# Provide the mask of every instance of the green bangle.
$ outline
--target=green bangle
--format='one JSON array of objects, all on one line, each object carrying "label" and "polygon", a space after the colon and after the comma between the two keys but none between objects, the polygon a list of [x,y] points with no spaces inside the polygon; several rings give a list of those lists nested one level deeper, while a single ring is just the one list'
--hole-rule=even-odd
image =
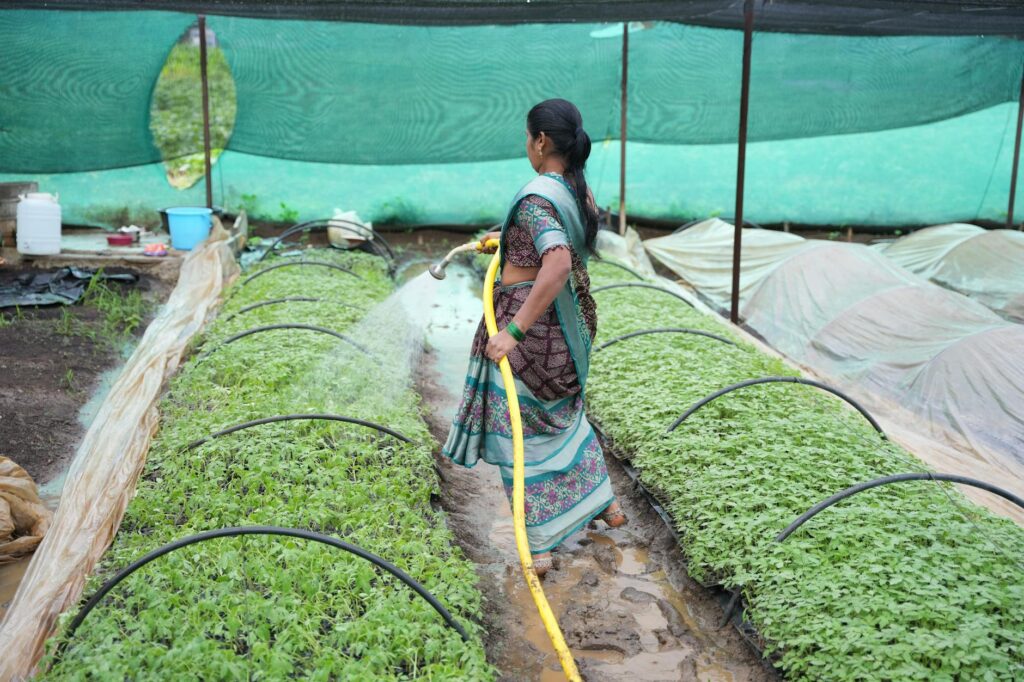
[{"label": "green bangle", "polygon": [[511,320],[507,325],[505,329],[517,342],[521,342],[524,340],[525,336],[524,332],[518,328],[518,326]]}]

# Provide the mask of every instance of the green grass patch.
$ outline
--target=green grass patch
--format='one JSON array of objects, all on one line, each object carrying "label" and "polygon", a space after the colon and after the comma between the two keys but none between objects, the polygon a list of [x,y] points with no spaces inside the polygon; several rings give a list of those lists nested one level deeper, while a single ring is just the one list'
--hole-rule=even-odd
[{"label": "green grass patch", "polygon": [[55,325],[55,331],[62,336],[78,336],[99,344],[105,344],[116,350],[122,349],[125,344],[131,341],[133,335],[138,331],[151,307],[143,298],[140,292],[134,288],[121,288],[107,284],[102,278],[102,269],[89,282],[80,300],[81,306],[94,309],[100,314],[95,322],[82,320],[70,306],[63,307]]},{"label": "green grass patch", "polygon": [[120,290],[107,284],[102,278],[102,269],[90,280],[82,298],[82,303],[99,311],[102,317],[100,336],[113,341],[120,340],[132,335],[141,325],[148,311],[149,305],[143,300],[140,290],[133,288]]},{"label": "green grass patch", "polygon": [[[425,585],[476,638],[482,603],[472,564],[463,557],[441,515],[429,504],[437,486],[431,452],[433,445],[402,362],[389,362],[387,339],[401,340],[396,328],[374,329],[382,338],[372,346],[386,361],[378,366],[333,337],[300,331],[274,331],[246,338],[204,358],[193,356],[173,381],[161,407],[162,421],[139,485],[115,539],[86,588],[87,596],[117,570],[161,544],[206,530],[238,525],[273,525],[311,529],[351,542],[392,562]],[[429,605],[400,582],[342,551],[292,538],[248,537],[214,540],[177,551],[148,565],[116,588],[76,634],[74,644],[45,677],[56,679],[145,679],[486,680],[494,677],[477,639],[466,645]],[[366,337],[367,317],[340,302],[372,308],[386,298],[393,286],[380,259],[364,254],[331,252],[311,255],[349,265],[363,280],[320,268],[282,268],[234,289],[197,350],[208,349],[236,331],[263,324],[304,322]],[[222,428],[260,417],[299,412],[337,413],[380,423],[415,439],[412,445],[352,424],[301,421],[264,425],[213,440],[190,452],[184,445]],[[229,320],[231,313],[262,299],[301,295],[325,298],[324,304],[295,303],[263,307]]]},{"label": "green grass patch", "polygon": [[[819,514],[780,546],[772,539],[810,506],[850,485],[892,473],[928,470],[921,462],[895,444],[882,440],[863,418],[839,400],[812,387],[783,384],[753,386],[725,396],[700,409],[669,436],[665,429],[690,405],[715,390],[749,378],[796,373],[745,343],[732,347],[698,336],[667,334],[632,338],[593,355],[588,386],[588,409],[622,455],[632,460],[644,482],[662,497],[680,532],[691,575],[700,582],[742,586],[748,614],[773,661],[793,680],[1011,680],[1024,678],[1024,568],[1024,529],[973,504],[950,485],[919,482],[897,484],[865,492]],[[683,325],[735,336],[719,322],[667,297],[653,296],[641,289],[620,289],[597,293],[600,342],[633,330]],[[592,268],[594,286],[628,279],[617,269],[597,263]]]}]

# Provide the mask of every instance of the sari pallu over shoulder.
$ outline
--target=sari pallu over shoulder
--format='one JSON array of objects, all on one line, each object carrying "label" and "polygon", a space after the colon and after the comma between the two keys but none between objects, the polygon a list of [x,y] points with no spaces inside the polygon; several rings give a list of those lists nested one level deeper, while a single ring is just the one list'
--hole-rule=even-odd
[{"label": "sari pallu over shoulder", "polygon": [[[539,196],[549,202],[555,209],[573,250],[585,265],[589,256],[585,236],[585,230],[576,197],[564,183],[548,175],[539,175],[521,188],[511,203],[502,226],[500,242],[501,268],[505,266],[505,259],[508,230],[514,219],[517,208],[522,200],[531,195]],[[578,312],[579,306],[578,297],[573,285],[572,277],[569,277],[554,301],[556,314],[571,354],[581,389],[585,390],[586,380],[588,374],[591,343],[590,333]],[[536,237],[537,253],[542,253],[551,242],[546,242],[546,234],[542,233]],[[559,231],[551,229],[552,234]]]}]

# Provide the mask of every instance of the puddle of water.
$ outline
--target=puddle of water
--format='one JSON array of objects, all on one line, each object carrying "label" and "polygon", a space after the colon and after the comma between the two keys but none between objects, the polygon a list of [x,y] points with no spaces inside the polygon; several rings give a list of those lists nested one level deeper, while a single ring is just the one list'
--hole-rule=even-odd
[{"label": "puddle of water", "polygon": [[[586,535],[594,544],[615,549],[618,569],[613,576],[603,572],[590,555],[574,553],[562,556],[560,568],[545,579],[545,592],[554,611],[563,620],[562,626],[569,638],[573,629],[593,627],[599,632],[608,627],[601,621],[580,623],[564,616],[587,603],[603,610],[627,615],[622,641],[616,641],[616,633],[602,634],[586,644],[586,648],[574,648],[573,652],[581,666],[611,678],[650,681],[687,679],[686,670],[702,669],[698,662],[701,647],[697,638],[676,637],[671,634],[671,625],[656,600],[681,601],[683,597],[668,583],[663,574],[645,572],[648,558],[646,548],[619,547],[613,538],[592,532]],[[519,570],[516,566],[505,578],[504,591],[512,605],[517,621],[525,624],[525,638],[538,652],[543,652],[545,664],[557,663],[557,659],[546,632],[540,621]],[[715,661],[709,659],[700,679],[732,682],[736,679],[727,669],[714,666]],[[638,603],[624,599],[622,595],[629,588],[645,595],[646,602]],[[630,648],[626,640],[632,636],[639,642]],[[580,589],[580,584],[592,583],[590,589]],[[565,679],[558,671],[552,679]]]},{"label": "puddle of water", "polygon": [[8,564],[0,565],[0,622],[1,622],[28,567],[31,557],[26,557]]}]

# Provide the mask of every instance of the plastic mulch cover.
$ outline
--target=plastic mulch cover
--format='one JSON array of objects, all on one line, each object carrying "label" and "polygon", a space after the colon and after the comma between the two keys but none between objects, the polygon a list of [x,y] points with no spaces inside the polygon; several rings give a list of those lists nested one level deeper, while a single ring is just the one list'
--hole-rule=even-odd
[{"label": "plastic mulch cover", "polygon": [[965,294],[1007,318],[1024,323],[1024,232],[1003,229],[989,230],[970,224],[955,223],[927,228],[894,241],[873,245],[883,254],[905,268],[937,283]]},{"label": "plastic mulch cover", "polygon": [[130,273],[118,274],[109,274],[105,273],[97,275],[96,271],[71,267],[64,267],[56,270],[22,274],[9,284],[0,285],[0,307],[51,305],[56,304],[68,305],[73,304],[79,300],[94,277],[105,280],[133,283],[138,280],[138,276]]}]

